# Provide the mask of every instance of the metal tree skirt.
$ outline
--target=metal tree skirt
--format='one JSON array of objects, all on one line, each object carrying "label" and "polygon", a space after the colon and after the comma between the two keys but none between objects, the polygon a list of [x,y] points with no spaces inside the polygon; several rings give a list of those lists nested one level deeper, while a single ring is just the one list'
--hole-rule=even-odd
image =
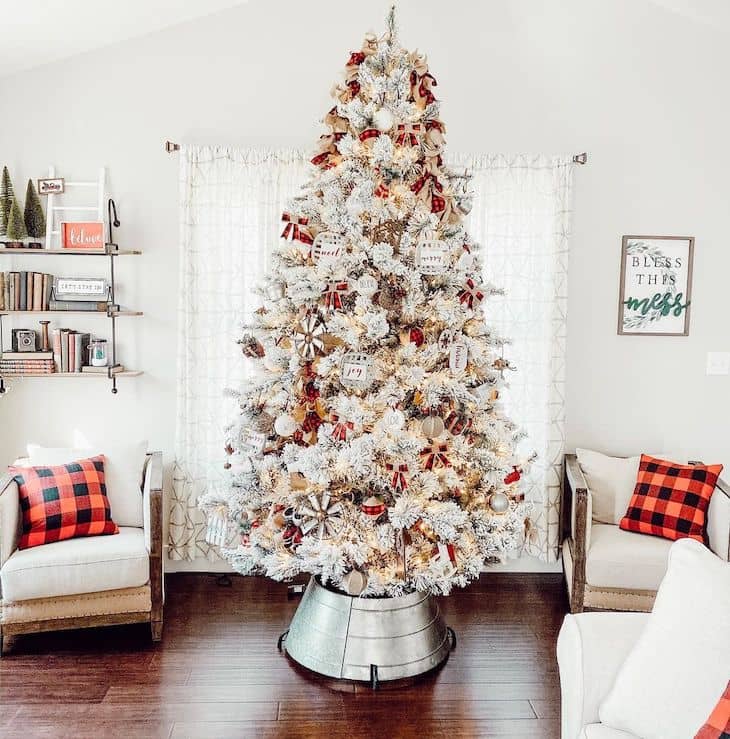
[{"label": "metal tree skirt", "polygon": [[288,630],[280,641],[291,658],[308,669],[330,677],[371,682],[375,688],[378,682],[415,676],[435,668],[445,660],[455,642],[453,631],[446,626],[434,597],[423,593],[415,593],[393,598],[358,598],[324,588],[315,577],[309,583]]}]

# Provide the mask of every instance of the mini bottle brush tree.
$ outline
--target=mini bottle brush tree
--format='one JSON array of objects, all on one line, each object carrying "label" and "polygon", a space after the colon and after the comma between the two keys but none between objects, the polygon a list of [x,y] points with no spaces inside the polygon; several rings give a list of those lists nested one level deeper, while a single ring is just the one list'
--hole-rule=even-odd
[{"label": "mini bottle brush tree", "polygon": [[260,290],[262,304],[239,344],[256,367],[243,392],[233,391],[242,413],[227,431],[227,485],[200,498],[215,542],[238,572],[286,580],[304,571],[351,595],[396,597],[415,590],[441,595],[478,577],[484,562],[519,548],[529,527],[528,508],[518,486],[526,461],[515,457],[515,445],[522,435],[502,411],[499,400],[509,362],[502,358],[504,342],[485,323],[483,301],[500,290],[482,282],[481,248],[468,237],[461,220],[472,208],[467,176],[444,165],[445,129],[425,55],[404,50],[396,39],[392,12],[383,38],[368,33],[361,49],[350,54],[343,81],[333,89],[335,103],[324,119],[328,131],[320,137],[311,177],[283,214],[283,235],[273,249],[273,268]]},{"label": "mini bottle brush tree", "polygon": [[29,179],[27,184],[25,205],[24,212],[24,221],[28,236],[34,239],[44,238],[46,229],[46,222],[41,202],[31,179]]},{"label": "mini bottle brush tree", "polygon": [[14,197],[14,192],[12,183],[7,166],[4,166],[0,180],[0,236],[5,236],[7,232],[8,221]]}]

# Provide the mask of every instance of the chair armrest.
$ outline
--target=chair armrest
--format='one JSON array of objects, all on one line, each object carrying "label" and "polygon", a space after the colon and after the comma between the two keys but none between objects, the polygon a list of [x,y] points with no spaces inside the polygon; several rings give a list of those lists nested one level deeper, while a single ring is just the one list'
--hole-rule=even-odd
[{"label": "chair armrest", "polygon": [[19,536],[21,519],[18,488],[13,476],[5,472],[0,478],[0,567],[3,566],[12,553],[16,550]]},{"label": "chair armrest", "polygon": [[146,544],[149,554],[155,556],[161,556],[162,550],[162,491],[163,485],[162,452],[154,452],[149,455],[145,469],[143,491],[143,503],[144,525]]},{"label": "chair armrest", "polygon": [[149,456],[145,467],[143,491],[144,507],[144,529],[149,558],[151,598],[151,618],[153,639],[158,641],[161,635],[164,594],[164,578],[162,556],[163,516],[163,464],[161,452],[153,452]]},{"label": "chair armrest", "polygon": [[563,520],[569,536],[569,543],[572,559],[572,583],[570,589],[571,611],[575,613],[583,610],[585,583],[586,559],[590,544],[592,514],[592,497],[577,459],[576,455],[565,455],[564,507]]},{"label": "chair armrest", "polygon": [[566,616],[558,636],[557,653],[561,687],[561,739],[578,739],[584,726],[599,721],[599,707],[613,685],[617,674],[641,633],[649,616],[644,613],[584,613]]},{"label": "chair armrest", "polygon": [[730,561],[730,485],[720,478],[716,483],[716,488],[710,500],[707,516],[707,526],[708,542],[711,550],[725,561]]}]

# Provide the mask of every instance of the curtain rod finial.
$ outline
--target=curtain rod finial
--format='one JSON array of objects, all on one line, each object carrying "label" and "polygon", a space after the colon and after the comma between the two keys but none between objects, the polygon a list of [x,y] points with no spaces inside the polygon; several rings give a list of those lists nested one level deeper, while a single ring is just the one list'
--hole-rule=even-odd
[{"label": "curtain rod finial", "polygon": [[180,149],[180,145],[171,141],[167,140],[164,145],[165,151],[168,153],[172,153]]},{"label": "curtain rod finial", "polygon": [[572,161],[577,164],[582,164],[580,165],[586,164],[588,160],[588,156],[587,151],[579,154],[574,155]]}]

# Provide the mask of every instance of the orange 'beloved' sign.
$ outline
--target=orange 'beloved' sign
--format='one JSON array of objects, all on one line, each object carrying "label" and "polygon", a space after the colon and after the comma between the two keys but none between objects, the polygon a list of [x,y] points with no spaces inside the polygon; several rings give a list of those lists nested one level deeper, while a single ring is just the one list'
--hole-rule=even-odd
[{"label": "orange 'beloved' sign", "polygon": [[89,222],[61,222],[61,247],[64,249],[69,249],[103,251],[105,249],[104,232],[104,225],[103,221],[93,221]]}]

